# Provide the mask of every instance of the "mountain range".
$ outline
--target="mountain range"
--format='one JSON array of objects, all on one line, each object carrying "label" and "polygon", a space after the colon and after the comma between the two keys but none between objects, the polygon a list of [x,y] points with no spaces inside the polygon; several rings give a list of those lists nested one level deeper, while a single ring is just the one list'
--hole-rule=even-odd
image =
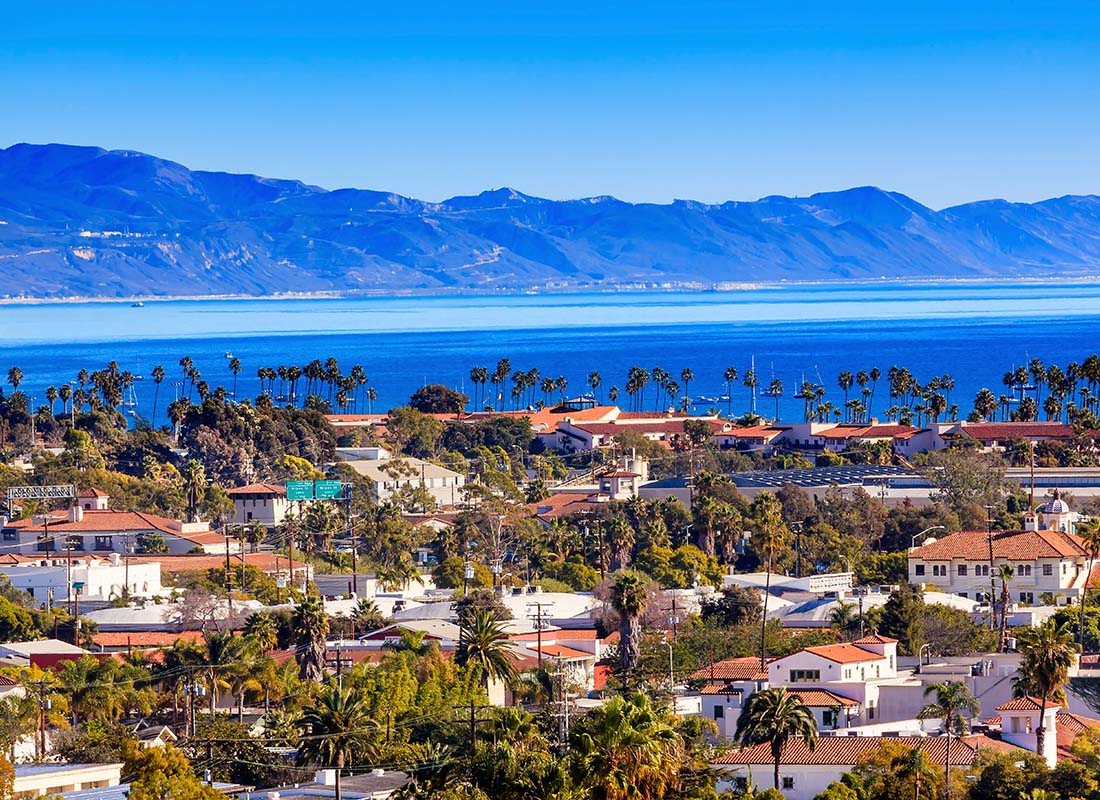
[{"label": "mountain range", "polygon": [[189,169],[177,163],[137,152],[64,145],[19,144],[0,150],[0,270],[8,297],[103,297],[360,293],[557,290],[655,286],[707,288],[781,281],[1078,277],[1100,275],[1100,197],[1066,196],[1031,204],[989,200],[934,211],[904,195],[868,186],[798,198],[771,196],[752,202],[633,204],[607,196],[561,201],[536,198],[508,188],[431,203],[381,191],[354,189],[327,190],[296,181]]}]

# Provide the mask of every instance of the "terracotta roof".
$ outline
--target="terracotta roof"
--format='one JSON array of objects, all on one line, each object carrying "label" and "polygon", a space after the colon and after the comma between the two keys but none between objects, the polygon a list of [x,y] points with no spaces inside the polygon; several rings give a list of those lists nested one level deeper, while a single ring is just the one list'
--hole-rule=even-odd
[{"label": "terracotta roof", "polygon": [[861,644],[879,644],[898,643],[898,640],[877,634],[871,634],[853,641],[852,644],[860,645]]},{"label": "terracotta roof", "polygon": [[[1087,554],[1081,539],[1073,534],[1046,530],[1042,531],[999,531],[993,533],[993,557],[1008,560],[1033,560],[1040,558],[1081,557]],[[989,561],[988,533],[984,531],[961,531],[921,546],[910,553],[910,559],[922,559],[926,561],[960,559],[971,561]]]},{"label": "terracotta roof", "polygon": [[201,631],[164,632],[148,631],[133,631],[131,632],[98,632],[91,638],[94,644],[101,647],[123,647],[152,648],[169,647],[179,640],[194,642],[205,642],[205,637]]},{"label": "terracotta roof", "polygon": [[714,434],[729,438],[759,438],[769,440],[789,429],[788,427],[784,427],[773,425],[755,425],[757,426],[738,427],[732,426],[727,429],[724,425],[720,430],[716,430]]},{"label": "terracotta roof", "polygon": [[804,652],[811,653],[835,662],[845,664],[879,660],[883,660],[884,656],[851,644],[841,644],[827,645],[805,648]]},{"label": "terracotta roof", "polygon": [[743,687],[736,686],[732,683],[722,683],[720,684],[709,684],[703,687],[698,691],[703,695],[724,695],[741,694],[745,691]]},{"label": "terracotta roof", "polygon": [[284,485],[264,483],[255,483],[231,489],[226,493],[230,495],[241,494],[262,494],[286,496],[286,488]]},{"label": "terracotta roof", "polygon": [[528,505],[529,510],[536,516],[546,519],[564,516],[592,507],[591,498],[597,496],[590,492],[584,491],[582,492],[561,492],[552,494],[549,498]]},{"label": "terracotta roof", "polygon": [[586,422],[582,423],[574,422],[572,427],[595,436],[612,437],[625,431],[635,432],[644,435],[650,435],[669,436],[684,433],[685,420],[656,420],[649,422],[620,423],[612,422]]},{"label": "terracotta roof", "polygon": [[[595,641],[598,637],[598,632],[594,629],[555,629],[555,630],[542,630],[542,638],[544,642],[569,641]],[[537,641],[540,634],[536,631],[509,635],[508,638],[513,641]]]},{"label": "terracotta roof", "polygon": [[[780,763],[787,765],[822,765],[853,766],[880,749],[884,742],[897,742],[910,747],[922,746],[933,763],[942,764],[946,761],[946,738],[847,736],[824,736],[818,738],[812,751],[801,739],[788,741],[782,749]],[[716,757],[711,763],[717,765],[773,765],[770,742],[766,742]],[[956,739],[951,747],[952,764],[960,766],[971,766],[977,754],[977,748],[965,740]]]},{"label": "terracotta roof", "polygon": [[688,678],[693,679],[702,679],[727,682],[732,681],[752,681],[767,680],[768,674],[766,669],[761,672],[759,658],[751,657],[743,657],[723,660],[695,671]]},{"label": "terracotta roof", "polygon": [[[134,555],[127,558],[133,563],[143,563],[160,562],[162,573],[167,573],[194,570],[224,569],[225,559],[224,554],[168,555],[151,554],[147,555]],[[274,572],[276,568],[276,559],[273,553],[248,553],[243,555],[231,554],[231,564],[239,564],[243,556],[246,564],[254,566],[264,572]],[[288,568],[288,559],[281,555],[278,559],[278,569],[285,572]],[[295,558],[294,566],[296,572],[308,569],[308,565]]]},{"label": "terracotta roof", "polygon": [[901,425],[846,425],[842,424],[816,434],[822,438],[842,440],[852,438],[866,439],[873,438],[906,439],[911,437],[923,429],[911,426]]},{"label": "terracotta roof", "polygon": [[821,707],[830,708],[838,706],[845,707],[856,707],[861,706],[859,702],[827,690],[813,689],[801,689],[797,690],[789,689],[789,694],[797,696],[804,706],[815,708]]},{"label": "terracotta roof", "polygon": [[[1042,701],[1032,696],[1020,697],[997,706],[995,711],[1025,711],[1040,710],[1042,707]],[[1047,702],[1046,709],[1061,708],[1058,704]]]},{"label": "terracotta roof", "polygon": [[623,470],[616,470],[611,472],[600,474],[599,476],[601,479],[606,478],[623,478],[642,477],[639,473]]},{"label": "terracotta roof", "polygon": [[108,494],[94,487],[90,487],[90,488],[81,492],[77,496],[78,499],[83,498],[105,498],[110,496]]},{"label": "terracotta roof", "polygon": [[[595,659],[593,654],[581,651],[561,645],[555,644],[544,644],[541,649],[543,657],[560,658],[569,660],[586,659]],[[529,649],[537,654],[540,649],[536,646],[527,645]]]},{"label": "terracotta roof", "polygon": [[967,424],[960,427],[959,432],[972,438],[984,441],[1001,440],[1013,438],[1073,438],[1075,434],[1072,426],[1057,422],[996,422]]},{"label": "terracotta roof", "polygon": [[1056,717],[1056,727],[1059,732],[1065,731],[1075,736],[1090,728],[1100,724],[1100,719],[1089,718],[1064,710],[1059,710]]},{"label": "terracotta roof", "polygon": [[0,686],[16,686],[20,684],[16,679],[6,676],[0,675]]}]

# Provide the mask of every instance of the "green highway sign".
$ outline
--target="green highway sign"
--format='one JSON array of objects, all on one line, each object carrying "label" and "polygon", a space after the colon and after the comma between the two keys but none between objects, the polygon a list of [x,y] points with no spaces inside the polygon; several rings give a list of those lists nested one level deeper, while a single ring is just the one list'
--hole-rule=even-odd
[{"label": "green highway sign", "polygon": [[286,485],[288,501],[293,501],[312,500],[314,497],[314,485],[313,481],[302,481],[288,481]]},{"label": "green highway sign", "polygon": [[342,482],[335,480],[323,480],[314,482],[315,498],[319,500],[326,499],[337,499],[341,497],[342,493]]}]

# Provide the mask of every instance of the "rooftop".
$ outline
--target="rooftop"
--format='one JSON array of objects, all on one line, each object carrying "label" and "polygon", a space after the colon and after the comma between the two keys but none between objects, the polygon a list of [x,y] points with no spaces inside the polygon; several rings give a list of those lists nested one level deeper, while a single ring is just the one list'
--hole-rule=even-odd
[{"label": "rooftop", "polygon": [[[1082,539],[1072,534],[1050,530],[1034,531],[993,531],[993,558],[1012,560],[1033,560],[1039,558],[1081,557],[1088,554]],[[989,561],[989,533],[985,531],[960,531],[920,546],[910,552],[910,559],[931,560],[962,559],[972,561]]]},{"label": "rooftop", "polygon": [[[786,765],[825,765],[848,766],[854,765],[881,748],[884,742],[897,742],[910,746],[921,745],[932,763],[943,764],[947,758],[946,738],[856,736],[825,736],[818,738],[812,750],[800,739],[790,740],[783,746],[780,763]],[[716,765],[770,765],[774,764],[770,743],[766,742],[717,757],[712,763]],[[951,753],[953,766],[972,766],[979,750],[964,739],[955,738],[952,744]]]}]

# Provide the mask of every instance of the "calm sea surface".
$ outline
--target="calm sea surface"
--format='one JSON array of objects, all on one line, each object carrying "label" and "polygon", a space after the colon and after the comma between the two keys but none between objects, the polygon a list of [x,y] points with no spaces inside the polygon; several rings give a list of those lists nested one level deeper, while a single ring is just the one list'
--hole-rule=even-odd
[{"label": "calm sea surface", "polygon": [[[570,394],[585,391],[584,378],[593,369],[603,374],[604,392],[614,383],[622,389],[629,366],[661,367],[678,377],[684,366],[695,371],[691,394],[715,396],[725,391],[722,374],[729,365],[744,373],[754,357],[761,390],[775,376],[787,387],[779,409],[785,418],[801,418],[802,402],[791,397],[802,379],[822,382],[837,406],[844,400],[835,380],[839,371],[906,366],[922,381],[947,373],[957,380],[951,401],[968,411],[976,391],[985,385],[1000,393],[1002,372],[1034,358],[1064,366],[1100,349],[1094,334],[1100,324],[1100,284],[914,285],[798,287],[722,293],[642,293],[426,298],[374,298],[349,300],[207,301],[150,302],[136,309],[129,302],[0,306],[0,378],[14,365],[24,372],[23,390],[43,404],[45,387],[71,381],[82,367],[92,372],[112,360],[146,379],[135,386],[140,410],[152,406],[152,366],[164,365],[169,382],[180,379],[179,358],[189,355],[210,385],[230,385],[229,353],[243,361],[237,394],[258,393],[257,368],[337,358],[344,372],[361,363],[378,395],[375,410],[399,404],[423,382],[442,382],[470,393],[469,368],[479,364],[492,369],[498,358],[509,357],[513,369],[538,368],[543,376],[568,378]],[[738,384],[733,393],[733,412],[748,410],[748,390]],[[889,401],[881,383],[872,413],[880,415]],[[774,414],[774,400],[761,399],[760,411]],[[161,403],[175,391],[168,382],[161,388]]]}]

